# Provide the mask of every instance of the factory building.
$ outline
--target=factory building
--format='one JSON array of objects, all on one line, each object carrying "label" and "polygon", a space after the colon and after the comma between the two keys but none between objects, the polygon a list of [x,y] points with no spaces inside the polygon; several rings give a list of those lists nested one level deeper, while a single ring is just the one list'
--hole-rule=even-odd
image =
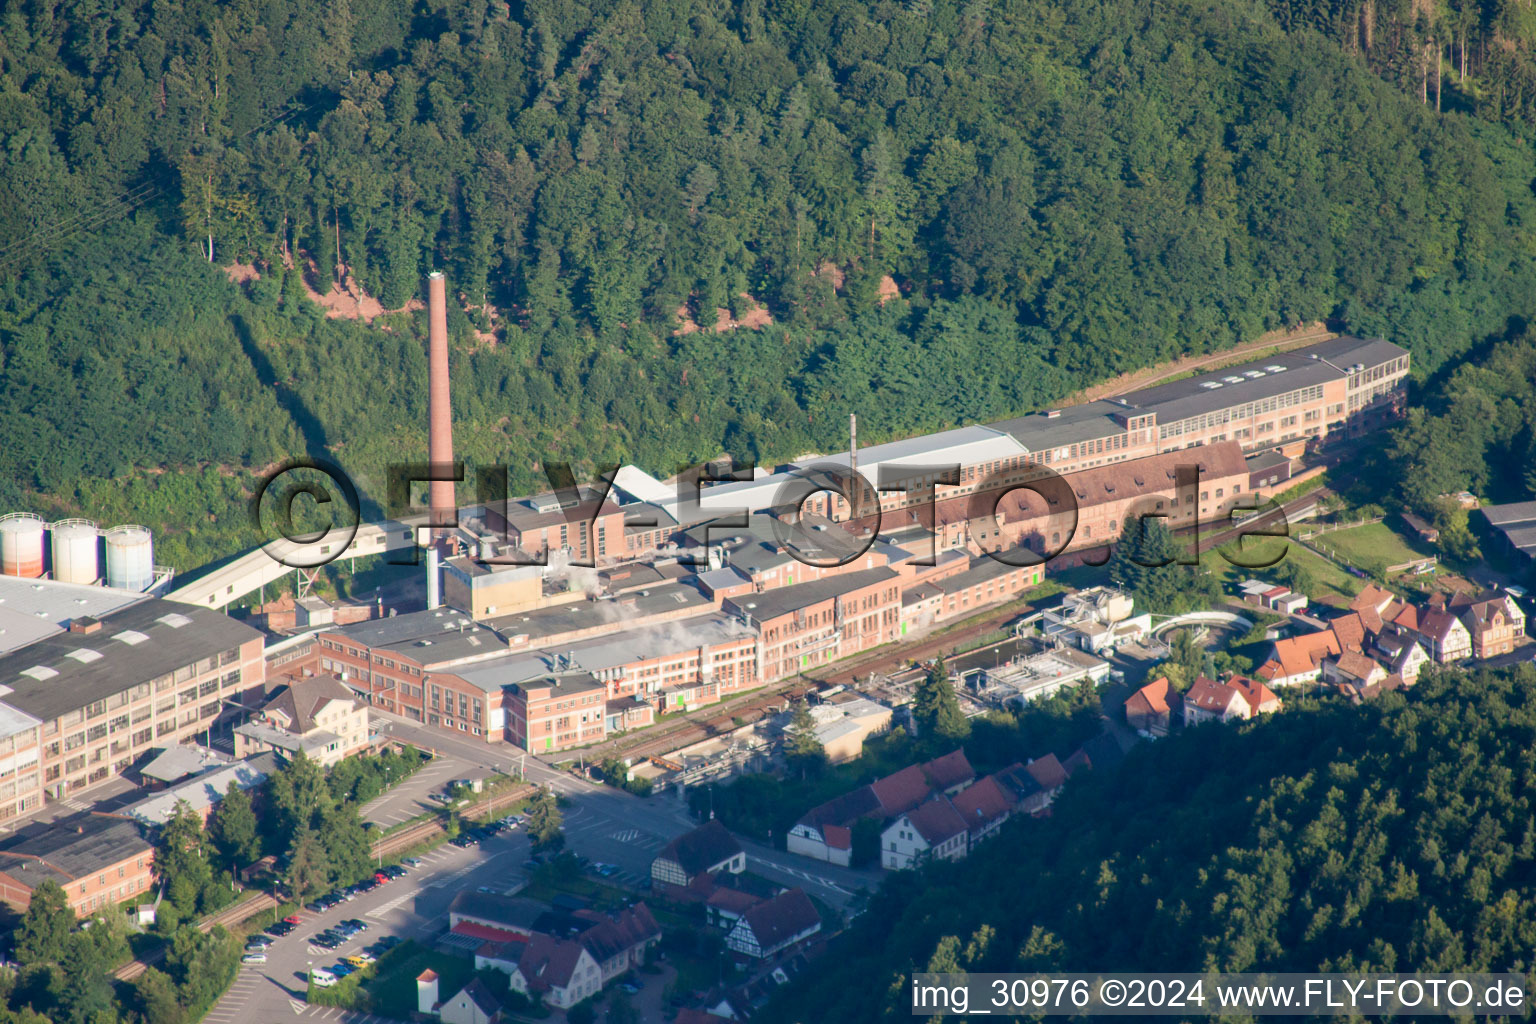
[{"label": "factory building", "polygon": [[60,800],[114,778],[153,748],[172,745],[206,732],[228,704],[261,692],[264,675],[260,632],[217,613],[152,598],[140,600],[99,617],[82,615],[69,621],[67,628],[0,655],[0,820],[40,807],[44,794]]}]

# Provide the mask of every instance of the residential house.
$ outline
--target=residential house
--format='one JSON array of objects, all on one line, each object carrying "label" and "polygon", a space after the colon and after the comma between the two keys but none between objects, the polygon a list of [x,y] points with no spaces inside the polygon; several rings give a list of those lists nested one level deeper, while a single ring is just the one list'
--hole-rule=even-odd
[{"label": "residential house", "polygon": [[974,848],[978,843],[994,834],[1014,811],[1016,804],[1011,791],[1005,787],[995,774],[981,779],[952,798],[951,803],[964,821],[968,832],[968,848]]},{"label": "residential house", "polygon": [[881,866],[889,870],[902,870],[930,860],[964,858],[968,852],[969,830],[968,822],[946,796],[938,795],[900,816],[883,831],[881,838]]},{"label": "residential house", "polygon": [[720,822],[713,820],[671,841],[651,863],[651,877],[661,893],[668,887],[688,887],[700,879],[722,871],[738,874],[745,869],[745,854],[739,842]]},{"label": "residential house", "polygon": [[1323,678],[1326,682],[1356,686],[1362,688],[1378,684],[1384,679],[1388,672],[1379,662],[1357,650],[1346,650],[1326,663]]},{"label": "residential house", "polygon": [[852,827],[859,821],[868,818],[882,822],[915,808],[935,792],[957,793],[976,777],[962,750],[957,750],[926,763],[905,768],[813,808],[794,825],[786,839],[789,852],[845,866],[852,862]]},{"label": "residential house", "polygon": [[602,987],[602,968],[579,941],[555,938],[541,933],[535,933],[525,947],[510,975],[512,989],[530,997],[541,997],[548,1004],[565,1010],[600,991]]},{"label": "residential house", "polygon": [[600,968],[601,985],[605,985],[622,974],[641,966],[649,949],[659,943],[662,934],[660,926],[645,903],[640,902],[613,915],[601,915],[591,911],[578,911],[576,917],[596,921],[593,925],[580,933],[576,939]]},{"label": "residential house", "polygon": [[1272,713],[1281,710],[1283,705],[1279,697],[1261,681],[1241,676],[1233,676],[1227,681],[1227,685],[1238,692],[1250,709],[1249,717]]},{"label": "residential house", "polygon": [[1429,609],[1425,612],[1410,604],[1404,608],[1393,621],[1414,636],[1434,660],[1442,665],[1452,665],[1471,656],[1471,631],[1451,609]]},{"label": "residential house", "polygon": [[1525,633],[1525,616],[1514,599],[1504,595],[1477,601],[1466,608],[1461,617],[1470,634],[1472,657],[1483,659],[1509,653],[1517,644],[1522,643]]},{"label": "residential house", "polygon": [[726,937],[727,948],[748,957],[761,959],[771,957],[801,942],[821,930],[821,918],[804,890],[794,887],[747,910]]},{"label": "residential house", "polygon": [[1207,721],[1229,722],[1236,720],[1245,720],[1251,716],[1251,708],[1243,694],[1236,689],[1201,675],[1183,697],[1184,725],[1191,726]]},{"label": "residential house", "polygon": [[1390,674],[1397,674],[1406,685],[1414,685],[1424,666],[1431,660],[1422,645],[1405,632],[1393,632],[1380,635],[1374,641],[1373,652],[1385,666]]},{"label": "residential house", "polygon": [[1166,677],[1159,677],[1136,691],[1124,704],[1127,723],[1131,728],[1155,737],[1167,735],[1175,718],[1182,716],[1182,697],[1170,684]]},{"label": "residential house", "polygon": [[[1256,675],[1269,686],[1276,687],[1295,685],[1318,681],[1321,676],[1323,663],[1328,657],[1338,655],[1343,649],[1338,635],[1331,629],[1275,641],[1270,657],[1258,670]],[[1185,721],[1189,723],[1189,695],[1185,695]]]},{"label": "residential house", "polygon": [[503,1018],[502,1005],[479,978],[472,978],[470,982],[456,994],[440,1004],[437,1009],[437,1015],[444,1024],[498,1024]]},{"label": "residential house", "polygon": [[291,677],[288,681],[272,690],[250,721],[236,727],[234,731],[235,754],[239,758],[269,750],[290,759],[299,751],[327,768],[347,756],[367,750],[369,746],[369,716],[366,703],[333,674],[304,678]]}]

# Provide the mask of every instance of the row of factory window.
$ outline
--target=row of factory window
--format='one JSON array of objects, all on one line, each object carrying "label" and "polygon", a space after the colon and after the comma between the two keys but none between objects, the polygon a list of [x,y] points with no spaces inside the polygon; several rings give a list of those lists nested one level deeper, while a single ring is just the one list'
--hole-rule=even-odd
[{"label": "row of factory window", "polygon": [[1323,397],[1323,385],[1315,385],[1277,396],[1217,411],[1165,425],[1160,428],[1160,438],[1165,439],[1188,433],[1197,433],[1236,420],[1244,420],[1270,412],[1314,401],[1320,401]]}]

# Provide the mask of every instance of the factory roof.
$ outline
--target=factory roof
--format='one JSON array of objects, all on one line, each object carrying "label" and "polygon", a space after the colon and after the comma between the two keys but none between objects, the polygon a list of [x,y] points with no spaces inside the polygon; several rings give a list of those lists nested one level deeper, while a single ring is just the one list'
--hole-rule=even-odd
[{"label": "factory roof", "polygon": [[1118,399],[1137,410],[1157,413],[1159,425],[1167,425],[1202,414],[1347,377],[1347,368],[1357,362],[1371,367],[1408,354],[1405,350],[1386,341],[1345,336],[1282,354],[1268,356],[1123,395]]},{"label": "factory roof", "polygon": [[471,624],[469,616],[452,608],[442,607],[436,609],[390,616],[327,629],[326,633],[340,635],[360,645],[371,647],[430,637],[458,628],[459,623]]},{"label": "factory roof", "polygon": [[135,822],[120,817],[90,814],[85,812],[52,822],[39,831],[22,833],[0,839],[0,870],[19,882],[32,888],[50,878],[62,884],[103,871],[126,860],[145,855],[152,849]]},{"label": "factory roof", "polygon": [[1496,528],[1507,529],[1511,527],[1536,524],[1536,501],[1528,501],[1496,505],[1486,505],[1481,508],[1482,513],[1490,525]]},{"label": "factory roof", "polygon": [[546,650],[508,653],[498,658],[453,671],[459,678],[488,692],[563,668],[598,672],[639,661],[662,657],[703,646],[711,646],[751,637],[753,632],[740,623],[717,613],[623,629]]},{"label": "factory roof", "polygon": [[687,610],[703,611],[713,603],[694,587],[676,582],[666,582],[638,590],[628,591],[610,600],[576,602],[488,619],[486,625],[505,638],[526,637],[526,645],[535,646],[547,638],[575,633],[609,624],[619,626],[626,621],[643,620],[653,617],[672,616]]},{"label": "factory roof", "polygon": [[224,798],[231,782],[244,791],[252,790],[277,771],[278,761],[274,753],[266,752],[212,770],[155,794],[124,809],[124,813],[147,825],[158,826],[170,820],[178,803],[185,800],[196,812],[204,813]]},{"label": "factory roof", "polygon": [[676,498],[676,490],[632,465],[624,465],[619,468],[614,477],[613,486],[620,493],[621,497],[627,497],[633,502],[663,503]]},{"label": "factory roof", "polygon": [[101,617],[147,598],[143,593],[99,586],[66,583],[47,579],[32,579],[0,575],[0,655],[65,630],[72,620],[84,616]]},{"label": "factory roof", "polygon": [[855,590],[896,579],[899,573],[887,566],[872,569],[838,575],[800,584],[767,590],[762,593],[726,599],[725,604],[738,614],[749,614],[758,622],[769,620],[831,599]]},{"label": "factory roof", "polygon": [[[970,464],[1027,454],[1027,450],[1010,434],[988,426],[972,425],[860,448],[857,452],[857,469],[870,478],[870,482],[878,485],[881,481],[875,480],[872,471],[881,466],[912,466],[919,467],[951,463]],[[799,468],[835,466],[845,469],[849,466],[849,453],[845,451],[806,460],[798,460],[794,465]]]},{"label": "factory roof", "polygon": [[221,613],[151,597],[104,616],[92,632],[62,632],[0,657],[0,685],[9,690],[0,696],[6,704],[46,721],[261,637],[261,632]]},{"label": "factory roof", "polygon": [[169,783],[174,782],[217,766],[229,763],[229,759],[216,751],[195,745],[176,745],[164,749],[139,771],[143,777]]},{"label": "factory roof", "polygon": [[451,608],[431,610],[372,620],[326,630],[327,634],[339,636],[377,652],[389,653],[427,667],[443,667],[489,659],[506,652],[506,642],[492,630],[471,620],[467,615]]},{"label": "factory roof", "polygon": [[1116,414],[1124,414],[1127,410],[1119,403],[1103,400],[1018,417],[992,424],[993,429],[1006,432],[1034,452],[1043,452],[1122,433],[1125,428],[1111,418]]},{"label": "factory roof", "polygon": [[562,506],[560,496],[551,491],[521,499],[489,503],[484,509],[486,523],[496,530],[503,525],[499,520],[504,519],[505,525],[520,532],[558,525],[562,523],[575,524],[591,521],[594,517],[618,514],[620,510],[610,497],[604,497],[599,505],[600,490],[589,486],[579,486],[577,499],[568,506]]},{"label": "factory roof", "polygon": [[955,593],[976,585],[1005,575],[1019,568],[1037,564],[1033,561],[1028,561],[1018,565],[1013,565],[987,554],[982,554],[971,559],[969,568],[959,573],[936,580],[932,585],[943,593]]},{"label": "factory roof", "polygon": [[1250,473],[1281,467],[1290,467],[1291,458],[1278,450],[1270,450],[1245,456],[1246,467]]}]

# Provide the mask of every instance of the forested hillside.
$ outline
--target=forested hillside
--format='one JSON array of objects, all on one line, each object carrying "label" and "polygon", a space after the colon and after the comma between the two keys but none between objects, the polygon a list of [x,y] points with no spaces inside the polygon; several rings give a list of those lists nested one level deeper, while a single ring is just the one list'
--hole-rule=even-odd
[{"label": "forested hillside", "polygon": [[[662,473],[721,451],[772,460],[841,445],[846,412],[858,411],[869,440],[1027,411],[1110,373],[1326,315],[1408,344],[1426,372],[1530,311],[1536,160],[1497,114],[1437,113],[1319,34],[1282,28],[1259,0],[1011,0],[1004,2],[579,3],[369,0],[115,3],[21,0],[0,11],[0,503],[143,521],[162,529],[160,555],[184,568],[249,541],[240,495],[253,469],[290,454],[329,449],[379,496],[385,461],[424,454],[422,319],[408,311],[364,324],[324,319],[299,277],[323,293],[344,270],[389,310],[417,296],[425,270],[444,268],[456,290],[456,441],[471,461],[509,460],[515,489],[532,487],[541,459],[634,461]],[[756,302],[773,318],[767,328],[675,334],[680,310],[709,327],[717,305],[743,315]],[[220,268],[236,258],[262,277],[236,286]],[[879,304],[886,275],[902,294]]]},{"label": "forested hillside", "polygon": [[1236,727],[1211,723],[1136,750],[1118,772],[1075,777],[1054,804],[1051,819],[1015,821],[965,861],[896,877],[812,974],[784,987],[764,1020],[809,1022],[895,1020],[911,1004],[906,982],[915,971],[1082,971],[1135,969],[1145,971],[1531,971],[1536,931],[1536,736],[1535,669],[1428,676],[1413,689],[1361,706],[1292,700],[1287,711]]}]

